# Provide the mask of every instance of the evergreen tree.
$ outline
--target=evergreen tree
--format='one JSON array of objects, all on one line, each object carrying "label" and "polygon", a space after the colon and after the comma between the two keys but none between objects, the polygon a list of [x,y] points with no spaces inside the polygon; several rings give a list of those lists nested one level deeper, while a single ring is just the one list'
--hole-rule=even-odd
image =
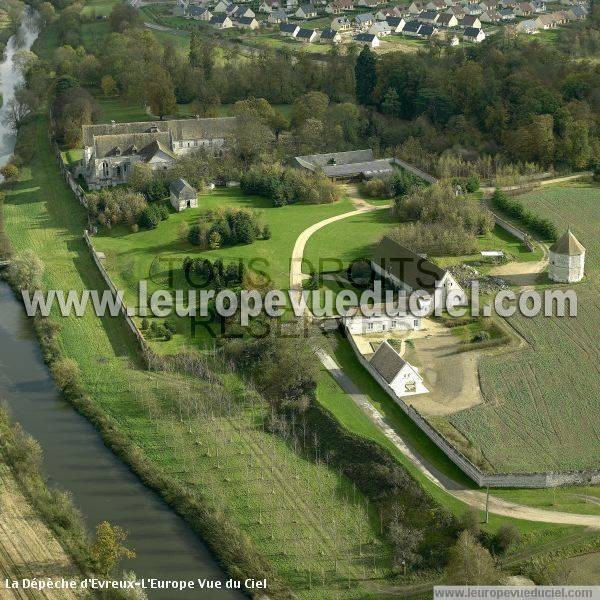
[{"label": "evergreen tree", "polygon": [[356,78],[355,90],[357,101],[361,104],[368,105],[373,103],[373,93],[377,83],[376,62],[375,57],[366,44],[357,58],[355,66],[355,80]]}]

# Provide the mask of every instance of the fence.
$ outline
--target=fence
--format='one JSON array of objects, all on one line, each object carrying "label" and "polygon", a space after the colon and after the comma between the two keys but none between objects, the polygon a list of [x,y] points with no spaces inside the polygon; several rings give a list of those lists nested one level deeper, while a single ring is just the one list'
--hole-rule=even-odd
[{"label": "fence", "polygon": [[430,425],[428,421],[413,407],[398,397],[389,385],[372,366],[358,348],[351,334],[346,329],[346,336],[358,360],[383,389],[421,431],[464,473],[480,487],[489,486],[499,488],[545,488],[576,484],[600,484],[600,471],[595,470],[576,472],[520,473],[509,473],[489,474],[482,471],[452,445]]},{"label": "fence", "polygon": [[75,196],[83,207],[87,209],[88,205],[87,201],[87,197],[82,187],[78,184],[70,171],[65,165],[59,148],[55,141],[53,144],[53,148],[63,176]]}]

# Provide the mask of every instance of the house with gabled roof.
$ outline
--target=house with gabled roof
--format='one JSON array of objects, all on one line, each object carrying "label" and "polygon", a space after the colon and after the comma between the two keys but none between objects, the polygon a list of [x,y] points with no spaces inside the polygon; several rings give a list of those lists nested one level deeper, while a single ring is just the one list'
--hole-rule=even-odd
[{"label": "house with gabled roof", "polygon": [[319,36],[317,31],[314,29],[309,29],[301,28],[296,35],[296,39],[304,43],[312,43],[316,42]]},{"label": "house with gabled roof", "polygon": [[502,20],[502,16],[500,14],[497,10],[486,10],[480,17],[480,21],[483,23],[498,23]]},{"label": "house with gabled roof", "polygon": [[349,18],[345,16],[340,16],[333,19],[331,23],[330,28],[336,31],[348,31],[352,28],[352,24]]},{"label": "house with gabled roof", "polygon": [[458,26],[458,20],[454,14],[450,13],[440,13],[436,25],[447,28],[452,28]]},{"label": "house with gabled roof", "polygon": [[342,14],[345,12],[354,10],[354,4],[353,0],[335,0],[329,3],[325,8],[326,13],[335,15]]},{"label": "house with gabled roof", "polygon": [[295,38],[300,28],[297,24],[293,23],[284,23],[280,25],[280,34],[285,37]]},{"label": "house with gabled roof", "polygon": [[405,35],[412,37],[419,37],[419,32],[423,24],[415,20],[406,22],[402,32],[404,36]]},{"label": "house with gabled roof", "polygon": [[418,15],[417,19],[423,23],[436,24],[439,18],[439,13],[435,11],[424,11]]},{"label": "house with gabled roof", "polygon": [[260,24],[255,17],[241,17],[236,19],[234,23],[238,27],[242,29],[257,30],[260,26]]},{"label": "house with gabled roof", "polygon": [[527,2],[520,2],[515,8],[515,13],[517,16],[524,17],[530,16],[534,13],[534,9],[531,3]]},{"label": "house with gabled roof", "polygon": [[212,10],[213,14],[217,13],[226,13],[228,8],[231,6],[231,3],[224,0],[219,0],[215,5]]},{"label": "house with gabled roof", "polygon": [[298,18],[302,19],[306,19],[315,18],[317,15],[317,11],[312,4],[305,4],[300,6],[294,14]]},{"label": "house with gabled roof", "polygon": [[427,23],[423,23],[420,28],[418,33],[420,37],[429,38],[439,33],[439,29],[433,25]]},{"label": "house with gabled roof", "polygon": [[228,15],[213,15],[209,22],[209,24],[219,29],[224,29],[231,28],[234,26],[233,22]]},{"label": "house with gabled roof", "polygon": [[372,48],[376,48],[380,46],[380,40],[377,35],[368,33],[359,33],[354,37],[354,41],[362,45],[366,45]]},{"label": "house with gabled roof", "polygon": [[369,361],[369,365],[373,370],[385,383],[398,398],[420,394],[428,393],[429,390],[425,386],[422,378],[418,372],[418,369],[402,358],[385,339],[379,346]]},{"label": "house with gabled roof", "polygon": [[472,28],[481,29],[482,25],[480,20],[477,16],[471,15],[465,15],[460,22],[461,26],[466,28],[468,27]]},{"label": "house with gabled roof", "polygon": [[469,3],[464,6],[465,14],[467,15],[471,15],[476,16],[482,14],[483,11],[479,3]]},{"label": "house with gabled roof", "polygon": [[527,19],[517,23],[516,27],[516,31],[520,33],[533,34],[537,33],[539,31],[539,27],[536,19]]},{"label": "house with gabled roof", "polygon": [[516,16],[513,9],[511,8],[503,8],[498,11],[501,17],[502,21],[507,22],[513,21],[515,20]]},{"label": "house with gabled roof", "polygon": [[274,9],[278,7],[278,2],[275,1],[277,0],[262,0],[260,4],[259,3],[258,11],[262,13],[268,14],[272,13]]},{"label": "house with gabled roof", "polygon": [[338,44],[342,41],[342,37],[339,31],[329,28],[325,28],[327,29],[322,30],[320,37],[320,41],[324,43]]},{"label": "house with gabled roof", "polygon": [[382,21],[387,20],[388,17],[396,17],[401,16],[401,11],[396,7],[387,7],[379,10],[375,13],[375,17],[377,21]]},{"label": "house with gabled roof", "polygon": [[[350,151],[301,156],[295,157],[294,162],[295,166],[314,172],[321,171],[328,177],[332,179],[351,180],[370,179],[376,177],[381,177],[391,174],[394,170],[391,163],[391,159],[375,159],[372,149]],[[368,38],[362,43],[370,43],[374,37],[369,34],[364,34]]]},{"label": "house with gabled roof", "polygon": [[257,15],[248,7],[239,6],[230,16],[233,19],[247,18],[248,17],[253,18]]},{"label": "house with gabled roof", "polygon": [[362,30],[366,30],[376,21],[374,15],[371,13],[364,13],[356,16],[354,20],[357,27]]},{"label": "house with gabled roof", "polygon": [[381,22],[376,22],[369,28],[368,33],[373,34],[380,38],[384,37],[392,33],[390,26],[389,26],[385,20]]},{"label": "house with gabled roof", "polygon": [[210,21],[213,15],[208,9],[198,6],[194,5],[190,5],[186,16],[189,18],[202,21]]},{"label": "house with gabled roof", "polygon": [[426,10],[431,10],[438,11],[445,10],[447,6],[445,2],[442,0],[430,0],[426,5]]},{"label": "house with gabled roof", "polygon": [[571,6],[567,11],[567,12],[572,20],[584,20],[587,16],[587,12],[583,7],[579,6]]},{"label": "house with gabled roof", "polygon": [[405,19],[401,17],[389,17],[385,20],[393,33],[401,33],[403,30],[406,23]]},{"label": "house with gabled roof", "polygon": [[483,30],[479,28],[467,27],[463,33],[463,41],[467,41],[475,43],[481,43],[485,38],[485,34]]},{"label": "house with gabled roof", "polygon": [[424,10],[426,9],[426,3],[424,2],[420,2],[414,1],[409,5],[408,10],[408,12],[413,15],[415,15],[419,14]]},{"label": "house with gabled roof", "polygon": [[287,23],[288,18],[285,12],[281,9],[276,9],[271,12],[267,18],[267,22],[272,24],[276,24]]},{"label": "house with gabled roof", "polygon": [[357,5],[361,7],[374,8],[375,8],[381,4],[383,2],[380,0],[358,0],[358,1]]}]

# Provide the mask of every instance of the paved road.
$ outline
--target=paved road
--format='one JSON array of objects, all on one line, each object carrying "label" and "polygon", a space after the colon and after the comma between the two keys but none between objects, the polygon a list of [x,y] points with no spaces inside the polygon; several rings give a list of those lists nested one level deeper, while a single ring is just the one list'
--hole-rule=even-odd
[{"label": "paved road", "polygon": [[[321,362],[348,395],[367,415],[391,442],[418,468],[420,472],[438,487],[468,505],[485,511],[486,501],[486,493],[468,488],[439,471],[409,445],[387,422],[385,418],[371,403],[366,395],[362,394],[351,378],[326,351],[319,350],[318,355]],[[490,495],[489,504],[489,512],[498,515],[531,521],[586,526],[600,529],[600,516],[578,514],[544,510],[508,502]],[[315,232],[332,223],[365,212],[384,209],[389,207],[372,206],[357,196],[355,189],[349,195],[358,209],[316,223],[307,228],[298,236],[292,252],[290,275],[290,289],[300,291],[302,287],[302,280],[307,277],[302,272],[302,260],[306,243]],[[313,315],[306,308],[309,318]]]}]

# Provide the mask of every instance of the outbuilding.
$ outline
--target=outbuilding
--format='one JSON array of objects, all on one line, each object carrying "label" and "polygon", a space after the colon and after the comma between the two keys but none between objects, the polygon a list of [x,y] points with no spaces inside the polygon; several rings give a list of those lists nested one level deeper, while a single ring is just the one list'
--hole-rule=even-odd
[{"label": "outbuilding", "polygon": [[197,191],[184,179],[180,178],[170,183],[169,187],[171,204],[175,210],[179,212],[188,208],[197,208],[198,204]]}]

